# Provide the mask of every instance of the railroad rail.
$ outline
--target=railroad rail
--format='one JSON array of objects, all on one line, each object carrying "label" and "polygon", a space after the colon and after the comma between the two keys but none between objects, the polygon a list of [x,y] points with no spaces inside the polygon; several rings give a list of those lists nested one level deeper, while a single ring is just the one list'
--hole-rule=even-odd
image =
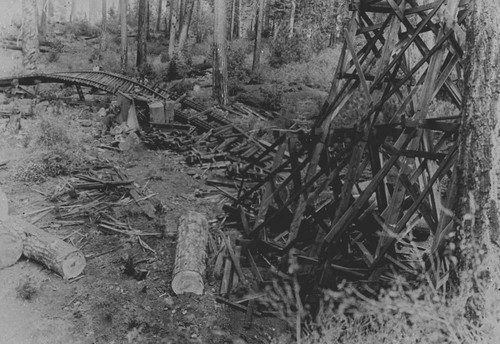
[{"label": "railroad rail", "polygon": [[[119,74],[102,71],[70,71],[66,72],[42,73],[4,78],[0,78],[0,87],[31,86],[43,83],[60,83],[77,87],[78,93],[81,94],[81,87],[92,87],[113,94],[120,92],[137,94],[162,101],[169,100],[177,101],[185,108],[190,108],[199,114],[191,115],[181,110],[175,109],[174,120],[184,124],[189,124],[195,127],[200,131],[205,132],[211,131],[221,142],[227,140],[227,136],[233,137],[237,135],[237,139],[232,139],[230,144],[226,144],[226,149],[240,148],[244,160],[251,160],[264,152],[270,146],[258,141],[233,124],[227,119],[216,112],[214,108],[209,108],[177,93],[159,88],[153,88]],[[236,108],[230,108],[231,113],[242,113]]]}]

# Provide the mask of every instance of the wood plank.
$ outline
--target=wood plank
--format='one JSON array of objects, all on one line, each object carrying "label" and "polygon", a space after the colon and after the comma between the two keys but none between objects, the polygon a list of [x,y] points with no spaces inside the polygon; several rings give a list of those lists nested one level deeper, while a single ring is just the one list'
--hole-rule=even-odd
[{"label": "wood plank", "polygon": [[[420,194],[418,198],[405,213],[401,219],[399,220],[394,229],[394,233],[397,234],[404,228],[408,221],[413,215],[422,202],[427,196],[435,182],[438,178],[449,170],[452,166],[457,157],[458,144],[456,143],[453,147],[448,154],[446,158],[441,164]],[[387,251],[395,241],[395,237],[389,237],[381,248],[372,265],[369,270],[370,275],[379,264]]]},{"label": "wood plank", "polygon": [[[325,237],[325,242],[330,243],[336,241],[353,220],[362,210],[363,206],[368,200],[379,184],[387,174],[398,159],[399,155],[392,155],[373,179],[363,192],[343,215],[338,220],[333,223],[329,232]],[[413,136],[410,132],[408,134],[405,141],[402,145],[402,149],[408,144]]]}]

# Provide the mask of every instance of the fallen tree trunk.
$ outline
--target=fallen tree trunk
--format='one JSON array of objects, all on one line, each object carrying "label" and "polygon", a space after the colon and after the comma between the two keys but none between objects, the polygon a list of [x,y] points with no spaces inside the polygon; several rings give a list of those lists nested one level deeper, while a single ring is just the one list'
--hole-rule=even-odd
[{"label": "fallen tree trunk", "polygon": [[203,276],[205,275],[206,261],[206,248],[208,240],[208,220],[201,214],[190,210],[186,215],[181,217],[179,222],[177,243],[173,276],[171,284],[173,290],[176,294],[191,293],[199,295],[203,294],[204,286]]},{"label": "fallen tree trunk", "polygon": [[61,276],[66,279],[74,278],[81,274],[86,265],[85,257],[82,252],[73,246],[65,242],[57,237],[38,228],[19,217],[11,217],[2,221],[2,225],[7,227],[12,231],[19,233],[23,239],[23,248],[22,252],[25,257],[41,263]]},{"label": "fallen tree trunk", "polygon": [[21,235],[17,232],[11,229],[9,225],[4,224],[4,220],[0,219],[0,269],[8,267],[14,264],[18,261],[22,254],[23,250],[23,239]]}]

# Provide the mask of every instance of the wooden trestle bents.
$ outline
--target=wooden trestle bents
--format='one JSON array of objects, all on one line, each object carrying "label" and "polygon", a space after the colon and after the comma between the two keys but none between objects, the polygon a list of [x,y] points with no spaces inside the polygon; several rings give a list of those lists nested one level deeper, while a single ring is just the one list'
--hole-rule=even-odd
[{"label": "wooden trestle bents", "polygon": [[[457,154],[458,113],[463,99],[459,85],[463,67],[464,21],[467,15],[467,1],[357,0],[350,3],[352,14],[330,93],[310,134],[301,136],[290,132],[284,133],[274,144],[278,146],[271,172],[248,192],[240,196],[235,205],[242,205],[246,236],[258,240],[270,249],[285,253],[291,249],[304,265],[312,264],[313,269],[302,269],[307,272],[316,271],[316,282],[321,286],[332,286],[341,278],[377,281],[390,279],[390,271],[396,270],[415,275],[417,267],[408,262],[403,247],[414,247],[411,231],[417,226],[428,229],[436,242],[432,249],[437,250],[444,231],[449,228],[450,218],[444,215],[442,201],[445,196],[455,194],[453,190],[442,190],[444,184],[454,185],[450,178]],[[363,114],[354,129],[335,128],[335,118],[356,93],[364,98],[360,105]],[[245,198],[260,187],[263,191],[260,203],[256,208]],[[454,105],[454,111],[445,114],[435,111],[439,102]],[[387,113],[388,103],[395,109]]]},{"label": "wooden trestle bents", "polygon": [[[0,87],[54,82],[97,88],[114,94],[118,92],[134,93],[160,100],[172,99],[197,113],[192,115],[176,109],[174,118],[182,126],[194,126],[202,134],[196,139],[169,135],[151,136],[150,141],[160,140],[169,147],[203,143],[204,151],[188,157],[193,163],[228,156],[237,168],[227,175],[236,175],[239,179],[228,184],[239,187],[237,195],[229,195],[234,204],[225,207],[232,224],[240,225],[244,236],[237,244],[242,253],[242,263],[250,266],[258,285],[269,281],[262,267],[267,266],[272,274],[286,278],[288,254],[301,264],[293,276],[313,287],[334,287],[340,279],[375,282],[390,280],[394,271],[417,276],[419,264],[409,259],[408,250],[430,253],[438,253],[453,223],[446,211],[456,198],[456,180],[452,172],[457,155],[458,114],[462,103],[460,83],[463,73],[464,22],[468,12],[466,0],[352,0],[350,4],[351,16],[329,95],[310,131],[275,130],[276,140],[270,143],[247,134],[217,113],[244,113],[246,109],[238,105],[208,109],[188,98],[168,91],[146,86],[119,75],[105,72],[73,72],[42,74],[0,80]],[[338,128],[336,118],[355,102],[360,116],[353,128]],[[431,233],[426,244],[418,243],[418,232]]]}]

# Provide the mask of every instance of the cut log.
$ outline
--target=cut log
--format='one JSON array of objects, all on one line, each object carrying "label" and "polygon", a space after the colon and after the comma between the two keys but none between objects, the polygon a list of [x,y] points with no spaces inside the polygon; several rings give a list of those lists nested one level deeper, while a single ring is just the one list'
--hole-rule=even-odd
[{"label": "cut log", "polygon": [[171,284],[173,290],[176,294],[191,293],[199,295],[203,294],[204,288],[203,276],[205,275],[206,261],[207,254],[206,249],[208,238],[208,222],[204,215],[190,210],[186,215],[182,216],[179,221],[178,234],[173,277]]},{"label": "cut log", "polygon": [[83,271],[86,265],[86,261],[82,252],[73,246],[55,236],[40,229],[19,217],[11,217],[2,221],[4,226],[20,234],[23,238],[23,255],[26,257],[44,265],[66,279],[74,278],[80,275]]},{"label": "cut log", "polygon": [[23,239],[21,235],[17,232],[11,229],[8,225],[4,224],[4,220],[0,219],[0,269],[8,267],[14,264],[18,261],[22,254],[23,250]]}]

